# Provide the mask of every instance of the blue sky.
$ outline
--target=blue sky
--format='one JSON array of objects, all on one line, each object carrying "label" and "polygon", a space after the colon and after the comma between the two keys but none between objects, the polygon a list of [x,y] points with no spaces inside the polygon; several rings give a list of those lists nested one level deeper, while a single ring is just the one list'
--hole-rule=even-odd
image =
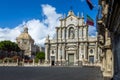
[{"label": "blue sky", "polygon": [[[59,18],[65,14],[67,15],[69,10],[70,10],[72,6],[72,9],[77,16],[78,11],[81,15],[82,12],[84,14],[85,22],[87,13],[92,18],[94,19],[94,23],[96,23],[96,22],[95,18],[96,20],[97,10],[98,12],[97,7],[92,10],[90,10],[86,2],[86,0],[0,0],[0,41],[3,40],[7,40],[16,41],[16,37],[18,37],[23,30],[25,23],[29,30],[29,33],[34,40],[36,41],[34,42],[40,44],[44,45],[44,40],[45,42],[46,36],[49,34],[52,38],[55,34],[55,27],[58,26],[59,26]],[[91,36],[95,36],[96,32],[96,26],[92,27],[89,27],[89,33]],[[99,5],[97,3],[97,0],[91,0],[91,1],[95,6]]]},{"label": "blue sky", "polygon": [[[42,18],[42,14],[40,13],[42,13],[41,6],[43,4],[47,4],[51,5],[56,8],[56,10],[57,12],[62,14],[64,13],[68,14],[67,13],[70,9],[71,5],[73,10],[77,15],[77,12],[83,12],[85,17],[86,14],[88,14],[94,19],[95,19],[97,11],[97,9],[95,8],[92,10],[90,10],[85,0],[0,0],[0,27],[10,27],[10,28],[14,27],[18,25],[24,21],[27,21],[34,18],[35,19],[40,19]],[[97,5],[97,0],[91,0],[94,5]]]}]

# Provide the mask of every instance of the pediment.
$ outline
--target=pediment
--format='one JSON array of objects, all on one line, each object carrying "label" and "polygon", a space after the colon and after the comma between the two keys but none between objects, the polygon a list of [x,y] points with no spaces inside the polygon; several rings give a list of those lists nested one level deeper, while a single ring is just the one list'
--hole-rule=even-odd
[{"label": "pediment", "polygon": [[66,18],[66,26],[67,26],[71,24],[72,24],[76,26],[77,26],[78,22],[78,18],[74,16],[70,16]]}]

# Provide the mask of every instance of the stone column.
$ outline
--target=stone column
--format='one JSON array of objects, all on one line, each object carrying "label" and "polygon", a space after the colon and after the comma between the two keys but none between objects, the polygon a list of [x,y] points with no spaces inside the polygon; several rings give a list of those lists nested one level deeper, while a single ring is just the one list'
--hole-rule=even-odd
[{"label": "stone column", "polygon": [[48,45],[45,45],[45,62],[48,62]]},{"label": "stone column", "polygon": [[68,39],[68,32],[69,32],[67,28],[66,30],[66,39]]},{"label": "stone column", "polygon": [[83,39],[83,26],[81,29],[82,33],[81,31],[82,34],[81,35],[82,41]]},{"label": "stone column", "polygon": [[62,26],[62,34],[61,32],[62,36],[62,39],[64,39],[64,28]]},{"label": "stone column", "polygon": [[83,31],[83,37],[85,40],[86,36],[86,30],[84,26]]},{"label": "stone column", "polygon": [[58,50],[58,63],[61,64],[62,60],[62,56],[61,58],[62,54],[62,49],[61,45],[59,45]]},{"label": "stone column", "polygon": [[58,40],[58,28],[56,26],[56,36],[57,38],[56,39]]},{"label": "stone column", "polygon": [[99,61],[98,60],[98,54],[97,45],[97,41],[95,44],[95,62]]},{"label": "stone column", "polygon": [[76,49],[77,47],[76,55],[76,59],[78,62],[79,58],[79,43],[75,44],[77,45]]},{"label": "stone column", "polygon": [[64,26],[64,40],[66,39],[65,35],[66,37],[66,29],[65,31],[66,28]]},{"label": "stone column", "polygon": [[60,46],[58,46],[58,61],[60,61]]},{"label": "stone column", "polygon": [[86,53],[85,48],[85,43],[83,46],[84,58],[85,60],[86,58],[86,54],[85,51]]},{"label": "stone column", "polygon": [[82,57],[81,54],[82,56],[81,51],[81,45],[79,45],[79,61],[83,60],[82,59]]},{"label": "stone column", "polygon": [[62,36],[63,30],[62,32],[62,27],[60,27],[60,38],[62,41]]},{"label": "stone column", "polygon": [[62,65],[65,65],[65,45],[63,45],[62,48]]},{"label": "stone column", "polygon": [[58,46],[56,45],[55,49],[56,47],[56,54],[55,52],[56,56],[55,54],[55,59],[56,63],[58,60]]},{"label": "stone column", "polygon": [[55,52],[56,56],[56,66],[58,62],[58,28],[56,28],[56,34],[57,32],[56,37],[57,37],[56,40],[56,54]]},{"label": "stone column", "polygon": [[88,42],[88,26],[86,26],[86,39]]},{"label": "stone column", "polygon": [[64,21],[64,25],[66,28],[66,18]]},{"label": "stone column", "polygon": [[82,30],[80,26],[79,31],[79,37],[81,41],[82,34]]},{"label": "stone column", "polygon": [[63,45],[62,48],[62,58],[64,62],[65,59],[65,45]]},{"label": "stone column", "polygon": [[88,59],[87,50],[87,43],[85,43],[84,46],[84,59],[87,60]]},{"label": "stone column", "polygon": [[75,64],[79,65],[79,43],[77,43],[77,48],[76,55],[76,59],[77,63]]}]

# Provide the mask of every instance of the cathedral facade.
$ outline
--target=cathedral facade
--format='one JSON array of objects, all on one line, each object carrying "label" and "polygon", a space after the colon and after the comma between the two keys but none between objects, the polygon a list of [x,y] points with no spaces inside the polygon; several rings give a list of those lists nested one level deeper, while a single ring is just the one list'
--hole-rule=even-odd
[{"label": "cathedral facade", "polygon": [[97,37],[90,37],[88,34],[88,26],[84,21],[84,17],[79,17],[79,14],[78,16],[74,15],[74,13],[73,11],[69,11],[67,16],[64,18],[60,19],[60,26],[58,27],[56,27],[56,39],[50,39],[49,36],[46,38],[45,45],[45,61],[50,64],[53,65],[78,65],[82,63],[85,64],[93,63],[93,64],[99,61],[99,57],[97,43]]}]

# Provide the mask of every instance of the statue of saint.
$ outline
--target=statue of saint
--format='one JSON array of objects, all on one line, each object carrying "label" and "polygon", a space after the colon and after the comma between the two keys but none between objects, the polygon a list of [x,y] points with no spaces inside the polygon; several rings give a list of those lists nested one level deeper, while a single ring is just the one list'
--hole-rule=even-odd
[{"label": "statue of saint", "polygon": [[70,30],[70,38],[73,39],[74,39],[74,29],[72,27]]}]

